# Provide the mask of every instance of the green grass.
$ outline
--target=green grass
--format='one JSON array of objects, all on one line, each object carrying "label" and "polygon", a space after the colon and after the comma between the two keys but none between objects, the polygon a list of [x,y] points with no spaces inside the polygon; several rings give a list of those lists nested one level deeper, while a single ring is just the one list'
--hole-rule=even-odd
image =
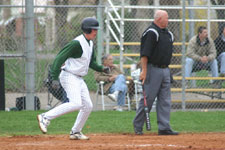
[{"label": "green grass", "polygon": [[[25,63],[23,60],[11,59],[5,61],[5,87],[6,91],[19,92],[17,91],[23,92],[24,90],[24,88],[20,88],[25,86]],[[48,65],[52,63],[52,60],[48,59],[48,60],[41,59],[36,62],[35,79],[35,84],[36,92],[42,91],[46,89],[45,88],[43,84],[43,81],[47,78],[48,70]],[[87,75],[84,78],[90,91],[96,91],[96,82],[94,76],[94,71],[91,69],[89,69],[89,71]]]},{"label": "green grass", "polygon": [[[225,112],[221,111],[216,111],[214,112],[171,112],[171,125],[173,129],[182,133],[201,132],[225,132]],[[135,115],[135,111],[115,112],[117,111],[96,111],[91,113],[91,114],[83,129],[83,133],[133,133],[132,121]],[[17,135],[34,135],[41,134],[37,124],[36,115],[44,111],[28,111],[8,112],[0,111],[0,119],[1,117],[0,126],[0,136]],[[68,134],[72,127],[74,123],[75,117],[77,116],[77,112],[73,112],[62,116],[51,121],[51,123],[48,129],[48,134]],[[156,114],[154,111],[151,115],[152,132],[157,132]]]}]

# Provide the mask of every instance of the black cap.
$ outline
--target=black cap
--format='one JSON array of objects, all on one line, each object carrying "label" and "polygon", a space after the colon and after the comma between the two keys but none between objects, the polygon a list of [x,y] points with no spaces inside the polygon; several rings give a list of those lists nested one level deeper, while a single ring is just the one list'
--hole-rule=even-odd
[{"label": "black cap", "polygon": [[99,23],[98,22],[95,18],[89,17],[85,18],[84,18],[81,25],[81,29],[85,32],[90,30],[91,29],[99,29]]}]

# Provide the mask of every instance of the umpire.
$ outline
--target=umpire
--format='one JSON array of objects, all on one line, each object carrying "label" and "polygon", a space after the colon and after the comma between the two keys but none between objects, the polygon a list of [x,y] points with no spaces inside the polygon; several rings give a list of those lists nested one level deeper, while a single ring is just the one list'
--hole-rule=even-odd
[{"label": "umpire", "polygon": [[[156,113],[157,112],[158,135],[178,135],[178,132],[173,131],[170,126],[170,120],[171,98],[171,93],[170,89],[171,81],[170,70],[168,66],[171,60],[173,49],[173,44],[174,38],[172,33],[166,28],[168,25],[168,13],[163,10],[156,10],[154,17],[154,21],[144,32],[141,38],[141,49],[140,53],[141,59],[142,71],[140,75],[140,80],[141,80],[146,94],[147,104],[150,112],[152,105],[157,97]],[[142,98],[139,103],[139,107],[136,113],[136,115],[133,121],[134,130],[136,134],[141,135],[143,134],[143,126],[145,121],[144,104],[144,99]]]}]

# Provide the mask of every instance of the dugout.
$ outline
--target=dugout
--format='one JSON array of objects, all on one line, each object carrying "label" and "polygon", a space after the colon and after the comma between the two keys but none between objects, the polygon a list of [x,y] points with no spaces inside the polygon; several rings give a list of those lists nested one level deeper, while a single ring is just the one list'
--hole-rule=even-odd
[{"label": "dugout", "polygon": [[5,76],[4,69],[4,60],[0,60],[0,110],[5,110],[5,80],[4,82],[5,77],[3,76]]}]

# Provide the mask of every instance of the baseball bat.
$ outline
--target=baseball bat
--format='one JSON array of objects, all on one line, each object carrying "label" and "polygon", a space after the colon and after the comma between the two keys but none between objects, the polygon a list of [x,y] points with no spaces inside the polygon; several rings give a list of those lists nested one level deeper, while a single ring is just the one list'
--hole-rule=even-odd
[{"label": "baseball bat", "polygon": [[151,129],[150,119],[149,114],[149,110],[147,104],[147,102],[145,92],[143,87],[144,104],[144,110],[146,118],[146,130],[150,131]]}]

